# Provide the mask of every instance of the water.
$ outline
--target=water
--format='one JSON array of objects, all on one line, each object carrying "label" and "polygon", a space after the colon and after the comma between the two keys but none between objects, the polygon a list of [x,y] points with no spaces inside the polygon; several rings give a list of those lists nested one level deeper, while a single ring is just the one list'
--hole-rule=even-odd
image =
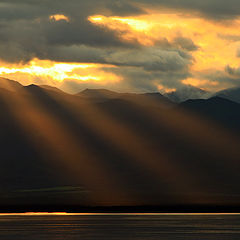
[{"label": "water", "polygon": [[172,240],[176,239],[197,240],[227,240],[240,239],[240,215],[164,215],[154,214],[150,215],[138,214],[132,214],[94,215],[88,215],[10,215],[0,216],[0,239],[7,240],[13,240],[17,239],[32,240],[90,240],[102,239],[106,240],[111,239],[117,240],[119,239],[130,240]]}]

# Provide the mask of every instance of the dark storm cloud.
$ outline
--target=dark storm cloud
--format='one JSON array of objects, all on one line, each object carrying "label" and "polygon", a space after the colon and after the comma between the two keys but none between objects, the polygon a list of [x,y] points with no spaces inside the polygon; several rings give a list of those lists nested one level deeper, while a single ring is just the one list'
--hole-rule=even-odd
[{"label": "dark storm cloud", "polygon": [[178,37],[174,39],[174,44],[175,44],[181,48],[188,51],[194,51],[198,50],[199,47],[196,45],[195,44],[192,40],[193,39],[181,37]]},{"label": "dark storm cloud", "polygon": [[115,64],[116,65],[125,66],[129,66],[142,67],[148,71],[159,71],[168,72],[183,71],[192,63],[190,55],[186,53],[182,53],[181,51],[165,50],[154,47],[152,48],[146,48],[134,50],[121,51],[112,53],[111,55],[107,56],[107,61]]},{"label": "dark storm cloud", "polygon": [[140,2],[144,4],[149,7],[164,7],[169,8],[176,9],[187,12],[189,15],[189,11],[199,13],[207,17],[215,19],[232,19],[238,17],[240,14],[240,1],[238,0],[227,0],[229,1],[223,0],[178,0],[134,0],[135,4]]},{"label": "dark storm cloud", "polygon": [[[50,53],[54,51],[54,48],[61,46],[64,48],[67,46],[81,45],[92,46],[102,48],[133,48],[137,46],[137,43],[126,43],[119,39],[116,32],[108,30],[105,28],[99,28],[88,21],[88,16],[95,14],[104,14],[109,15],[113,14],[114,8],[115,4],[110,4],[111,8],[108,6],[111,1],[107,0],[103,1],[91,0],[86,1],[70,0],[67,1],[63,0],[53,1],[55,0],[43,0],[39,1],[33,0],[23,0],[21,1],[10,0],[6,1],[0,1],[0,59],[11,62],[26,62],[35,57],[48,59]],[[50,20],[48,17],[55,14],[64,14],[71,20],[68,22],[64,20],[56,21]],[[139,12],[139,9],[133,7],[130,9],[126,1],[119,1],[116,6],[128,9],[128,12]]]},{"label": "dark storm cloud", "polygon": [[232,77],[240,78],[240,68],[235,68],[228,65],[227,65],[225,69],[226,72]]},{"label": "dark storm cloud", "polygon": [[51,14],[59,13],[66,14],[74,18],[80,17],[81,18],[94,14],[113,15],[123,16],[141,14],[145,11],[130,1],[124,0],[90,0],[86,1],[76,0],[21,0],[0,0],[0,12],[2,15],[0,18],[4,17],[7,19],[19,19],[17,18],[27,19],[34,18],[42,16],[47,16]]},{"label": "dark storm cloud", "polygon": [[45,44],[45,40],[44,36],[40,32],[42,31],[37,28],[35,23],[31,22],[27,22],[26,20],[17,21],[17,23],[13,22],[8,22],[0,26],[0,58],[5,61],[12,62],[26,62],[37,56],[44,53],[46,51]]},{"label": "dark storm cloud", "polygon": [[[94,0],[83,1],[75,0],[43,0],[39,1],[35,0],[24,0],[20,1],[14,0],[10,0],[6,1],[0,0],[0,31],[0,59],[10,62],[26,62],[35,57],[42,59],[49,59],[59,61],[100,62],[105,64],[106,58],[100,55],[107,53],[109,49],[116,49],[115,51],[119,53],[118,49],[127,49],[139,48],[139,44],[135,42],[128,43],[121,40],[117,32],[96,26],[88,21],[89,15],[99,14],[110,15],[129,15],[142,14],[143,10],[138,5],[133,2],[124,0],[102,0],[104,1]],[[185,51],[170,51],[165,54],[164,49],[180,49],[188,51],[192,51],[198,49],[191,39],[181,38],[176,38],[174,42],[169,43],[168,40],[158,42],[163,50],[161,53],[157,49],[154,60],[152,55],[150,60],[147,64],[143,61],[149,60],[150,53],[135,51],[141,60],[128,62],[123,62],[119,59],[112,59],[112,63],[138,66],[142,65],[146,69],[154,71],[158,70],[165,71],[177,71],[187,65],[186,60]],[[57,21],[49,20],[49,16],[55,14],[64,14],[71,20],[68,22],[64,20]],[[86,52],[87,47],[91,48],[90,53]],[[131,51],[127,51],[131,58],[133,58]],[[109,57],[107,62],[111,62]],[[124,50],[122,56],[126,53]],[[85,44],[85,51],[83,46]]]},{"label": "dark storm cloud", "polygon": [[[120,91],[158,91],[157,85],[161,84],[167,87],[172,88],[182,85],[180,81],[190,76],[189,67],[194,61],[190,52],[198,50],[198,46],[190,39],[182,37],[177,37],[171,42],[165,38],[161,39],[152,47],[142,47],[136,42],[124,42],[118,37],[119,33],[93,24],[88,21],[88,16],[101,14],[107,16],[115,15],[120,16],[131,16],[145,13],[143,3],[148,7],[165,7],[196,10],[205,14],[210,14],[214,10],[212,6],[214,1],[202,2],[182,0],[183,1],[149,0],[132,1],[122,0],[90,0],[86,1],[76,0],[0,0],[0,59],[11,62],[26,62],[36,57],[40,59],[48,59],[63,62],[88,62],[108,64],[115,64],[118,68],[104,69],[106,71],[112,72],[122,77],[121,83],[107,83],[107,87]],[[64,84],[77,89],[88,86],[92,87],[98,84],[93,81],[76,83],[72,78],[62,84]],[[62,14],[68,17],[69,21],[62,20],[58,21],[50,20],[48,17],[55,14]],[[212,15],[216,15],[216,10]],[[219,6],[223,6],[223,2]]]},{"label": "dark storm cloud", "polygon": [[[1,0],[0,3],[8,4],[12,4],[12,6],[23,6],[24,4],[28,6],[41,8],[51,10],[60,11],[74,15],[83,15],[93,14],[97,12],[103,14],[126,15],[130,15],[141,14],[145,11],[139,7],[142,3],[147,5],[150,7],[164,7],[183,10],[190,10],[198,12],[210,17],[215,18],[234,18],[240,14],[240,4],[239,0],[228,0],[230,1],[222,0],[178,0],[112,0],[90,0],[86,1],[74,0],[40,0],[42,1],[34,0]],[[28,13],[28,15],[32,13]]]},{"label": "dark storm cloud", "polygon": [[37,16],[42,16],[48,14],[50,11],[47,9],[40,8],[37,6],[29,5],[23,2],[20,4],[13,4],[6,2],[2,3],[4,2],[0,1],[0,20],[5,20],[10,21],[24,19],[32,19],[36,17]]},{"label": "dark storm cloud", "polygon": [[106,6],[111,10],[113,14],[118,15],[124,16],[133,15],[143,14],[146,13],[143,9],[138,7],[129,1],[120,0],[117,0],[113,1],[109,1]]},{"label": "dark storm cloud", "polygon": [[[52,60],[64,61],[71,61],[72,58],[76,59],[76,53],[72,51],[73,48],[77,49],[77,46],[85,45],[90,47],[107,48],[135,48],[139,46],[133,43],[124,43],[117,37],[115,33],[98,28],[86,22],[82,23],[69,23],[63,20],[55,22],[47,21],[39,22],[22,20],[15,22],[10,22],[0,25],[0,50],[0,58],[6,61],[13,62],[17,62],[21,61],[25,62],[30,60],[35,57],[42,59],[47,59],[51,58]],[[79,55],[79,61],[88,61],[91,55],[84,60],[83,56]],[[61,54],[55,54],[56,59],[53,59],[53,52],[56,52],[56,48]],[[72,57],[70,55],[66,50],[68,46],[74,56]],[[61,60],[60,55],[64,58]],[[64,51],[67,55],[63,55]],[[87,57],[87,54],[83,55]],[[69,59],[66,59],[68,55]]]},{"label": "dark storm cloud", "polygon": [[92,46],[107,47],[135,47],[137,43],[127,43],[122,41],[118,38],[117,33],[109,30],[105,28],[101,28],[92,24],[86,19],[79,19],[81,20],[76,20],[72,22],[68,22],[63,20],[59,21],[47,22],[41,24],[41,28],[48,44],[53,45],[65,45],[84,44]]},{"label": "dark storm cloud", "polygon": [[176,49],[180,49],[188,51],[195,51],[199,49],[199,47],[194,43],[192,39],[179,36],[177,36],[171,41],[170,41],[166,38],[162,38],[158,40],[154,43],[155,46],[160,47],[164,49],[172,50]]},{"label": "dark storm cloud", "polygon": [[100,48],[82,45],[73,45],[64,47],[60,46],[52,47],[47,51],[47,55],[50,60],[53,60],[69,62],[88,62],[104,64],[110,64],[115,65],[121,67],[131,67],[142,68],[146,71],[153,72],[181,72],[188,71],[188,67],[192,64],[193,60],[191,56],[186,52],[178,50],[165,50],[158,47],[146,47],[131,49],[111,49]]},{"label": "dark storm cloud", "polygon": [[240,68],[234,68],[228,65],[227,65],[224,70],[214,70],[203,73],[199,73],[197,77],[200,79],[207,79],[211,82],[214,82],[219,84],[216,86],[224,86],[225,88],[232,87],[239,87],[240,85]]},{"label": "dark storm cloud", "polygon": [[[64,0],[52,1],[43,0],[42,2],[27,0],[19,2],[11,0],[7,3],[0,2],[7,8],[13,7],[21,12],[24,6],[28,9],[35,9],[39,6],[39,14],[34,10],[35,16],[32,12],[24,19],[13,19],[9,15],[9,21],[0,21],[0,56],[3,60],[11,62],[26,62],[35,57],[42,59],[48,59],[57,61],[74,62],[91,62],[113,64],[124,66],[141,67],[148,71],[164,71],[168,72],[185,71],[192,60],[190,55],[184,50],[193,51],[196,45],[189,39],[181,38],[175,39],[175,43],[168,43],[168,47],[164,46],[151,48],[141,48],[135,43],[125,43],[121,41],[115,33],[91,24],[86,18],[91,14],[96,14],[100,11],[111,12],[111,8],[131,9],[126,1],[117,1],[113,3],[112,1],[93,1],[93,0],[81,2],[74,0],[69,0],[67,5],[64,3],[61,10],[61,4]],[[62,13],[69,17],[70,21],[61,20],[57,21],[49,20],[49,16],[56,13]],[[136,13],[141,10],[133,7],[131,11]],[[176,44],[180,49],[176,50]],[[93,8],[93,3],[96,3]]]},{"label": "dark storm cloud", "polygon": [[148,92],[155,92],[159,91],[158,86],[159,85],[161,85],[167,88],[177,88],[181,86],[182,86],[181,80],[182,80],[190,76],[190,75],[187,71],[183,72],[150,72],[144,70],[144,69],[140,70],[135,68],[130,68],[126,69],[116,69],[116,72],[119,72],[120,75],[124,77],[125,81],[122,85],[128,89],[134,89],[135,91]]},{"label": "dark storm cloud", "polygon": [[[83,1],[75,0],[43,0],[39,1],[35,0],[14,0],[0,1],[0,34],[0,58],[6,61],[13,62],[26,62],[36,57],[40,59],[47,59],[62,62],[83,62],[107,64],[113,64],[119,67],[109,69],[105,68],[102,70],[114,73],[124,79],[119,83],[107,83],[106,87],[120,91],[158,91],[157,84],[163,84],[168,87],[172,87],[178,85],[182,79],[189,75],[188,68],[193,62],[190,52],[197,48],[191,39],[181,38],[179,37],[170,42],[166,39],[161,39],[152,47],[141,47],[137,42],[127,43],[118,38],[118,32],[111,31],[102,27],[96,26],[88,21],[88,16],[101,14],[108,16],[112,15],[125,16],[130,15],[143,14],[144,12],[138,5],[133,2],[124,0],[102,0],[104,1],[94,0]],[[73,79],[69,79],[63,82],[62,88],[67,89],[75,92],[86,87],[98,87],[98,83],[93,81],[83,82],[77,82]],[[68,17],[70,21],[61,20],[59,21],[50,20],[48,17],[55,14],[62,14]]]},{"label": "dark storm cloud", "polygon": [[58,46],[50,47],[47,51],[46,55],[42,55],[41,58],[43,59],[47,58],[50,60],[66,62],[78,62],[99,63],[107,63],[105,57],[105,56],[112,51],[101,48],[94,47],[83,45],[74,45],[70,46]]}]

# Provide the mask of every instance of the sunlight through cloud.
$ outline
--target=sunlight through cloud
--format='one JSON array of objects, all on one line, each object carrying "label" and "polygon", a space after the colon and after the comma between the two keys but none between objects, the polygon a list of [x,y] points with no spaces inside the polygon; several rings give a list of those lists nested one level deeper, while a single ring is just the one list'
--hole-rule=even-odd
[{"label": "sunlight through cloud", "polygon": [[[58,82],[62,82],[67,79],[72,79],[82,81],[94,81],[99,82],[104,81],[102,82],[109,81],[118,81],[121,79],[112,73],[108,72],[104,72],[101,68],[103,68],[103,65],[100,64],[84,63],[59,63],[47,60],[43,60],[33,59],[29,64],[25,65],[12,66],[0,67],[0,74],[5,77],[7,77],[10,75],[16,77],[20,74],[27,74],[30,76],[41,77],[46,79],[50,78]],[[106,67],[115,67],[110,65],[104,65]]]},{"label": "sunlight through cloud", "polygon": [[52,15],[48,18],[51,20],[56,21],[64,20],[68,22],[71,20],[66,16],[62,14],[54,14],[56,15]]}]

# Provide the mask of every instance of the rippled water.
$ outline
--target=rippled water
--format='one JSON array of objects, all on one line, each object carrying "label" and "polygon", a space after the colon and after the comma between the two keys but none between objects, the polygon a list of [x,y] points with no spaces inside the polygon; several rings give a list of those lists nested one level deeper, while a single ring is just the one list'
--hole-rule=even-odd
[{"label": "rippled water", "polygon": [[240,215],[164,215],[154,214],[150,215],[138,214],[129,214],[97,215],[92,214],[88,215],[66,215],[36,216],[22,215],[0,216],[0,239],[9,240],[19,239],[32,240],[46,239],[57,240],[71,240],[76,239],[80,240],[99,239],[106,239],[142,240],[147,239],[152,240],[159,239],[163,240],[174,239],[207,240],[211,239],[220,240],[225,240],[240,239]]}]

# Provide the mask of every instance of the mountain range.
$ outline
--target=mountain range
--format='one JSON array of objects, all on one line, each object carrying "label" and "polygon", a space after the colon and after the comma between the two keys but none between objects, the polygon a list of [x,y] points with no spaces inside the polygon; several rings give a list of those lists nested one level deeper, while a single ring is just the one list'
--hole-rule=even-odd
[{"label": "mountain range", "polygon": [[[155,99],[163,100],[167,102],[179,103],[185,102],[185,101],[193,99],[208,99],[212,97],[219,97],[230,100],[234,102],[240,103],[240,87],[231,88],[219,91],[215,93],[210,92],[190,85],[186,85],[177,89],[177,90],[162,94],[158,92],[138,94],[134,93],[120,93],[105,89],[86,89],[76,94],[75,95],[85,99],[101,102],[106,100],[120,98],[136,97],[145,96]],[[12,80],[4,78],[0,78],[0,87],[7,90],[14,91],[18,90],[23,87],[19,82]],[[58,92],[64,93],[63,91],[55,87],[50,86],[46,85],[39,85],[38,87],[48,90]]]},{"label": "mountain range", "polygon": [[189,99],[205,99],[211,97],[211,93],[202,89],[188,85],[179,88],[175,91],[174,91],[167,93],[163,94],[172,101],[178,103],[183,102]]},{"label": "mountain range", "polygon": [[229,89],[223,90],[218,92],[215,94],[213,95],[228,99],[232,101],[234,101],[240,103],[240,88],[231,88]]},{"label": "mountain range", "polygon": [[168,97],[158,93],[135,94],[131,93],[118,93],[103,89],[87,89],[77,94],[72,95],[50,86],[39,86],[35,85],[23,86],[17,82],[6,79],[0,79],[0,146],[1,182],[0,189],[1,193],[0,206],[33,204],[48,205],[98,205],[109,206],[128,205],[132,206],[141,205],[178,205],[207,204],[229,205],[239,203],[240,197],[239,183],[240,153],[240,104],[217,95],[206,99],[189,99],[179,104],[172,101]]}]

